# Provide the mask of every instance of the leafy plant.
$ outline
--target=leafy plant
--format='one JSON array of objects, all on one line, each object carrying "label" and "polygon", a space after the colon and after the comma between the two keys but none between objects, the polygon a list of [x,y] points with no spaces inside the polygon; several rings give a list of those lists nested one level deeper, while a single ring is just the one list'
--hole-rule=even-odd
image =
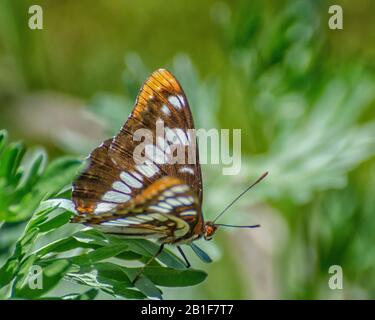
[{"label": "leafy plant", "polygon": [[66,157],[53,161],[46,167],[47,158],[44,150],[39,149],[31,150],[27,150],[21,142],[15,142],[7,144],[8,136],[6,131],[2,130],[0,133],[0,221],[5,222],[19,222],[28,219],[42,200],[58,194],[67,183],[71,180],[75,173],[80,162],[78,160]]},{"label": "leafy plant", "polygon": [[[17,299],[26,299],[49,298],[47,294],[62,282],[73,282],[77,288],[90,287],[85,293],[75,292],[59,297],[49,297],[55,299],[94,299],[99,291],[117,297],[134,299],[153,298],[162,298],[162,291],[158,286],[175,287],[191,286],[201,282],[207,277],[205,272],[186,268],[184,263],[169,250],[164,250],[152,264],[146,268],[137,281],[133,283],[143,263],[147,262],[159,248],[157,244],[144,240],[125,240],[120,237],[103,234],[96,230],[89,228],[77,230],[78,226],[70,226],[69,221],[75,208],[69,199],[46,199],[59,194],[70,196],[66,191],[81,163],[77,160],[67,159],[59,159],[50,163],[45,170],[40,169],[42,156],[34,158],[28,164],[31,169],[27,171],[17,165],[21,163],[23,149],[17,144],[11,144],[5,147],[4,141],[2,145],[4,150],[1,155],[2,197],[13,201],[1,202],[5,209],[2,221],[7,223],[22,219],[28,221],[22,234],[16,242],[13,252],[0,269],[0,285],[4,298]],[[42,267],[42,284],[41,288],[30,285],[31,277],[29,269],[36,266]],[[16,201],[20,201],[15,212],[11,204]],[[25,212],[32,213],[31,219]],[[132,266],[126,266],[130,260]],[[2,138],[7,135],[3,131]],[[8,224],[3,224],[3,230]]]}]

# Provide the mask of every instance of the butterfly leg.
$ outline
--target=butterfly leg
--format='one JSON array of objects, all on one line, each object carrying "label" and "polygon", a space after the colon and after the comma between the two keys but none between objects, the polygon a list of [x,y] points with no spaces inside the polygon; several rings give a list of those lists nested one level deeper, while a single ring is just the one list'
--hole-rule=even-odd
[{"label": "butterfly leg", "polygon": [[143,272],[146,267],[155,259],[156,259],[159,254],[163,251],[164,245],[165,244],[161,244],[158,250],[144,265],[137,274],[132,282],[133,285],[139,278]]},{"label": "butterfly leg", "polygon": [[179,246],[177,246],[177,248],[180,253],[184,259],[186,263],[186,267],[188,268],[192,266],[191,265],[187,258],[186,257],[181,247]]}]

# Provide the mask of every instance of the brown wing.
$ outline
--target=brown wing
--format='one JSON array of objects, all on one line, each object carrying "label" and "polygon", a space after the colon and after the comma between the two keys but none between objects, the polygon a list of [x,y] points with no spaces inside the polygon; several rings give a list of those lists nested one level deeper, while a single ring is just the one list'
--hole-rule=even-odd
[{"label": "brown wing", "polygon": [[[144,190],[163,177],[170,176],[177,177],[191,188],[201,204],[202,194],[201,172],[198,157],[198,152],[195,145],[195,140],[185,134],[187,129],[194,129],[194,126],[190,109],[186,97],[176,79],[166,70],[161,69],[154,72],[144,84],[137,98],[134,109],[119,134],[112,139],[107,140],[90,154],[87,168],[78,178],[73,185],[73,200],[79,215],[72,220],[85,222],[87,216],[93,215],[102,217],[105,213],[121,210],[128,211],[132,199],[141,195]],[[167,134],[164,138],[164,145],[157,144],[162,140],[155,139],[154,145],[149,147],[155,151],[165,151],[170,145],[179,144],[186,144],[185,151],[187,155],[192,144],[196,151],[196,161],[192,164],[183,164],[157,163],[146,154],[147,161],[140,165],[136,163],[134,156],[134,149],[140,143],[133,140],[134,133],[139,129],[148,129],[155,134],[156,121],[160,119],[164,121]],[[202,218],[200,213],[197,218]]]},{"label": "brown wing", "polygon": [[[110,148],[110,153],[116,163],[123,167],[129,166],[128,158],[134,149],[134,143],[133,138],[134,134],[137,130],[146,128],[156,133],[156,122],[160,119],[165,123],[166,139],[165,144],[173,144],[171,140],[174,140],[174,144],[186,144],[185,159],[188,159],[189,146],[193,149],[195,154],[194,163],[174,164],[158,165],[162,170],[164,174],[178,177],[190,185],[197,195],[201,203],[203,194],[202,189],[202,185],[201,170],[199,162],[199,156],[195,138],[194,136],[186,136],[189,129],[195,129],[191,112],[187,99],[180,85],[175,77],[168,71],[164,69],[159,69],[152,74],[143,85],[137,98],[133,112],[122,128],[119,134],[114,138]],[[156,137],[156,147],[163,149],[159,142],[158,137]]]},{"label": "brown wing", "polygon": [[199,217],[201,214],[199,201],[190,187],[178,178],[170,177],[165,177],[158,180],[145,189],[137,196],[130,200],[128,204],[118,206],[114,211],[105,213],[99,216],[95,215],[91,215],[84,218],[76,216],[76,220],[100,229],[105,232],[115,234],[120,234],[129,237],[139,238],[147,237],[158,238],[160,242],[167,243],[189,242],[202,234],[203,230],[203,222]]}]

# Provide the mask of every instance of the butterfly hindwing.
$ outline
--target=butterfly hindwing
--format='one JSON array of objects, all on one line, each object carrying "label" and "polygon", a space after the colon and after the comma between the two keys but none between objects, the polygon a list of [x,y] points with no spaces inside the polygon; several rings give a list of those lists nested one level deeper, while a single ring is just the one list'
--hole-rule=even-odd
[{"label": "butterfly hindwing", "polygon": [[189,186],[177,178],[169,177],[165,177],[158,180],[142,191],[143,192],[131,200],[128,205],[120,206],[115,211],[97,216],[93,215],[86,218],[85,223],[97,227],[103,231],[114,234],[120,234],[129,236],[162,238],[164,243],[170,242],[175,243],[177,239],[181,242],[184,239],[191,239],[194,235],[194,229],[200,230],[202,226],[199,219],[200,211],[200,206],[197,197]]}]

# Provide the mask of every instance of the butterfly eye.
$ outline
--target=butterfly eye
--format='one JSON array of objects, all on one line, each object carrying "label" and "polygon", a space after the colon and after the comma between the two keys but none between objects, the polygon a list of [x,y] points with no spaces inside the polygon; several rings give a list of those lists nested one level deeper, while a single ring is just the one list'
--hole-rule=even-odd
[{"label": "butterfly eye", "polygon": [[213,236],[213,234],[216,232],[217,228],[218,227],[211,222],[207,222],[205,225],[204,239],[207,241],[211,240]]}]

